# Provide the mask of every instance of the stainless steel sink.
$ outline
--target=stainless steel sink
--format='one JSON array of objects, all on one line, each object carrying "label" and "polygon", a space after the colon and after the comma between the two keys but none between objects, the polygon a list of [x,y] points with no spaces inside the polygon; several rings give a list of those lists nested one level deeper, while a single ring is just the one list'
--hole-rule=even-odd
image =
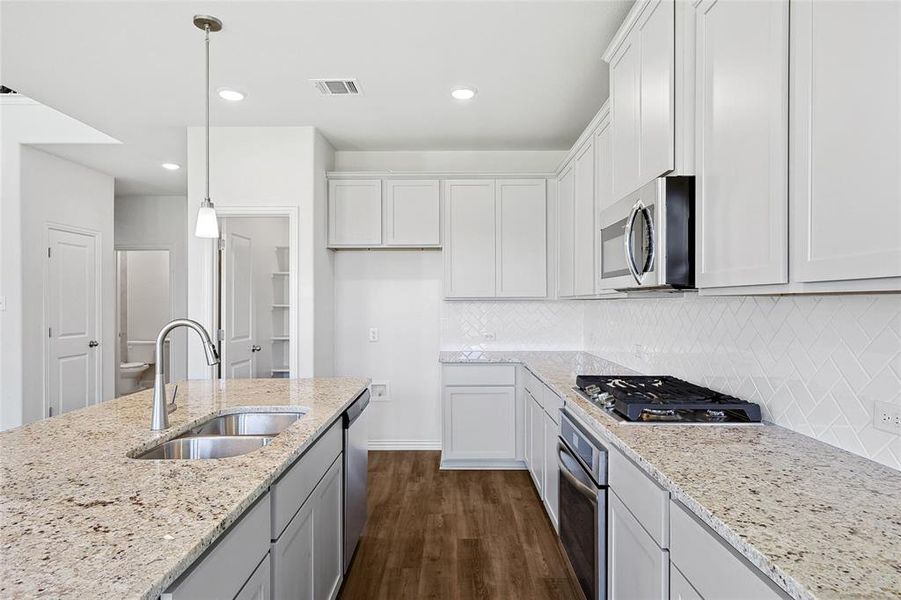
[{"label": "stainless steel sink", "polygon": [[176,438],[158,445],[134,458],[141,459],[208,459],[223,458],[241,455],[263,447],[270,443],[274,436],[235,436],[215,435],[213,436],[193,436]]},{"label": "stainless steel sink", "polygon": [[289,427],[304,416],[305,412],[280,412],[276,413],[245,412],[218,416],[202,423],[189,431],[187,435],[196,436],[200,435],[223,436],[272,436],[277,435]]}]

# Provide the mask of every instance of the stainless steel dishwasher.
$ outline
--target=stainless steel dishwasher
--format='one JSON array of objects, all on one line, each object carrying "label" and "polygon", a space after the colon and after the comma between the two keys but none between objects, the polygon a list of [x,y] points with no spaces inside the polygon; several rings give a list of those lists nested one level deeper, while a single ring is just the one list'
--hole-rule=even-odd
[{"label": "stainless steel dishwasher", "polygon": [[350,564],[367,520],[368,463],[368,415],[365,411],[370,401],[370,394],[368,389],[359,396],[343,415],[344,439],[343,447],[344,479],[344,571],[346,573]]}]

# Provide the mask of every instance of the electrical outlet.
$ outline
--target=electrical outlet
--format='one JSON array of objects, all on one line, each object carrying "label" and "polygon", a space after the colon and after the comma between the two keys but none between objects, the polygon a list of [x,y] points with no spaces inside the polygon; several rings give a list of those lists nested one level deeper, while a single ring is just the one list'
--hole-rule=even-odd
[{"label": "electrical outlet", "polygon": [[632,350],[632,354],[638,359],[646,362],[648,359],[648,355],[646,349],[643,345],[639,344],[634,344]]},{"label": "electrical outlet", "polygon": [[5,311],[6,309],[6,297],[4,296],[0,296],[0,311]]},{"label": "electrical outlet", "polygon": [[386,381],[380,381],[370,383],[370,396],[372,401],[389,401],[389,383]]},{"label": "electrical outlet", "polygon": [[379,332],[378,328],[370,328],[369,330],[369,334],[368,336],[369,342],[377,342],[379,339]]},{"label": "electrical outlet", "polygon": [[491,332],[485,331],[482,334],[484,340],[492,341],[496,339],[496,335],[495,332]]},{"label": "electrical outlet", "polygon": [[883,431],[901,435],[901,405],[883,401],[876,401],[874,415],[874,427]]}]

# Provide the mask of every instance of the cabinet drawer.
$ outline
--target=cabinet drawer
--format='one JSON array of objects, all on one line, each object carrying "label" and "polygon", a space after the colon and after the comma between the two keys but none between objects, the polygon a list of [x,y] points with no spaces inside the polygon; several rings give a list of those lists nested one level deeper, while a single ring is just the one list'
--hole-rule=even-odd
[{"label": "cabinet drawer", "polygon": [[343,437],[342,420],[338,419],[306,452],[271,487],[272,508],[271,515],[271,540],[277,539],[339,454],[342,448]]},{"label": "cabinet drawer", "polygon": [[268,551],[269,543],[267,530],[270,518],[270,504],[268,495],[263,497],[239,519],[199,561],[161,596],[161,600],[176,600],[185,599],[196,600],[226,598],[234,598],[249,579]]},{"label": "cabinet drawer", "polygon": [[671,559],[673,563],[702,597],[756,600],[789,598],[786,594],[725,542],[714,532],[691,515],[679,502],[671,501]]},{"label": "cabinet drawer", "polygon": [[542,384],[542,389],[543,407],[552,420],[559,426],[560,420],[560,412],[564,405],[564,401],[557,393],[547,386]]},{"label": "cabinet drawer", "polygon": [[540,399],[543,385],[537,377],[529,370],[525,367],[522,367],[522,371],[523,386],[531,395],[537,399]]},{"label": "cabinet drawer", "polygon": [[515,384],[515,365],[503,364],[499,365],[446,365],[443,370],[443,382],[445,386],[484,386],[488,385],[511,386]]},{"label": "cabinet drawer", "polygon": [[670,600],[704,600],[692,586],[690,583],[671,561],[670,568]]},{"label": "cabinet drawer", "polygon": [[669,493],[653,481],[638,467],[630,460],[618,451],[611,448],[609,454],[609,485],[660,547],[669,548]]}]

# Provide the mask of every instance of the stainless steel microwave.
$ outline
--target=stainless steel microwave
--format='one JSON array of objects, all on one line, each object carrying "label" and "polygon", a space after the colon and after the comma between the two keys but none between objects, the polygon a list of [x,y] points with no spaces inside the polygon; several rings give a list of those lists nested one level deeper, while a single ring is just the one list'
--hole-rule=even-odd
[{"label": "stainless steel microwave", "polygon": [[694,218],[694,177],[676,176],[658,178],[618,201],[600,213],[600,266],[599,283],[601,289],[630,291],[647,289],[656,290],[693,288],[695,271]]}]

